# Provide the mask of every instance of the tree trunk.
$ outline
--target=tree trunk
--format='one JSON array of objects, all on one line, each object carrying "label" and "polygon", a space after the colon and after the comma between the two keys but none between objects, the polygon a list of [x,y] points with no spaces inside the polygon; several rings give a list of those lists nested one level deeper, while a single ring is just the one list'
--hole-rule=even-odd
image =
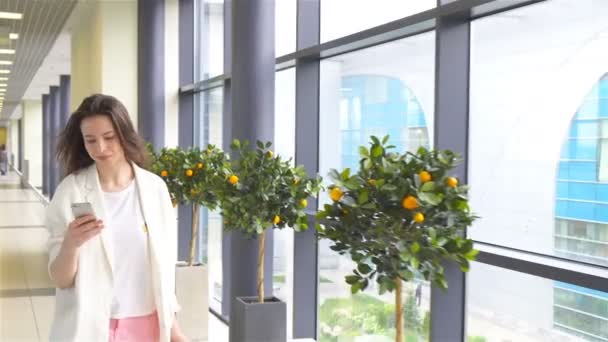
[{"label": "tree trunk", "polygon": [[192,204],[193,219],[192,222],[192,234],[190,244],[190,250],[189,263],[188,261],[189,266],[192,266],[194,262],[196,251],[196,243],[198,235],[198,231],[199,209],[199,204]]},{"label": "tree trunk", "polygon": [[264,290],[264,266],[265,244],[265,231],[258,235],[258,269],[257,276],[258,280],[257,287],[258,297],[259,303],[264,303],[264,299],[265,295]]},{"label": "tree trunk", "polygon": [[396,306],[395,315],[396,321],[395,319],[396,325],[396,335],[395,342],[404,342],[404,331],[403,312],[402,289],[402,280],[398,276],[395,280],[396,289],[395,287],[395,300]]}]

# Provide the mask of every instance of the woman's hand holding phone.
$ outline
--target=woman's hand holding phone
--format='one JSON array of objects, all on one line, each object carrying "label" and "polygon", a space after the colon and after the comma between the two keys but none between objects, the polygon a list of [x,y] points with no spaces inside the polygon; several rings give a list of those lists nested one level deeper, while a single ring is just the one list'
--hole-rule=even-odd
[{"label": "woman's hand holding phone", "polygon": [[78,217],[69,224],[68,229],[64,238],[64,245],[71,250],[76,250],[86,242],[100,233],[104,227],[103,220],[97,220],[95,216],[90,214]]}]

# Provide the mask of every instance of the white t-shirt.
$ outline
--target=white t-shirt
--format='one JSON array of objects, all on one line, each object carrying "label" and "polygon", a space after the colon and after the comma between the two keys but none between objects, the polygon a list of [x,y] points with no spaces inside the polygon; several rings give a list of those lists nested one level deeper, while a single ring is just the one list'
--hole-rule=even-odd
[{"label": "white t-shirt", "polygon": [[155,309],[147,233],[144,226],[144,220],[141,212],[135,180],[125,189],[118,192],[104,192],[104,196],[107,222],[104,222],[111,235],[114,255],[113,265],[114,285],[114,296],[111,313],[111,317],[116,319],[148,315],[153,313]]}]

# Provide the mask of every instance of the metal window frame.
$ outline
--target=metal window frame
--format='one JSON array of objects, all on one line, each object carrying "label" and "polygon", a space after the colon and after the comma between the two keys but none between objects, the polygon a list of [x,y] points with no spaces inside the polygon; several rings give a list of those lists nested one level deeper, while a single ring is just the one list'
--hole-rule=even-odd
[{"label": "metal window frame", "polygon": [[[466,181],[468,146],[470,23],[476,19],[548,0],[439,0],[436,8],[320,44],[320,0],[298,0],[297,21],[297,51],[276,58],[276,71],[296,67],[296,162],[303,165],[313,174],[318,171],[319,135],[319,62],[326,58],[375,46],[429,31],[436,31],[435,124],[435,147],[450,148],[463,154],[465,161],[457,172]],[[608,267],[484,243],[476,241],[476,246],[480,251],[478,262],[506,269],[598,290],[608,292]],[[296,234],[294,249],[294,266],[297,271],[294,283],[294,338],[317,338],[318,270],[317,240],[313,231],[303,234]],[[462,341],[466,340],[466,276],[458,270],[447,267],[446,271],[450,289],[446,294],[433,290],[431,299],[432,341],[445,341],[445,336]],[[232,0],[226,0],[224,15],[224,45],[225,73],[210,79],[182,84],[180,93],[185,96],[219,87],[224,88],[224,133],[231,132],[232,111],[232,99],[230,95],[231,75],[231,44],[232,38],[230,5]],[[224,267],[230,264],[231,242],[224,238],[223,253]],[[230,270],[224,268],[224,284],[229,284]],[[229,305],[228,294],[224,290],[224,305]],[[453,92],[454,84],[461,88],[457,94]],[[309,219],[314,221],[314,213],[310,212]],[[229,322],[224,313],[223,320]],[[317,204],[310,202],[311,208]]]}]

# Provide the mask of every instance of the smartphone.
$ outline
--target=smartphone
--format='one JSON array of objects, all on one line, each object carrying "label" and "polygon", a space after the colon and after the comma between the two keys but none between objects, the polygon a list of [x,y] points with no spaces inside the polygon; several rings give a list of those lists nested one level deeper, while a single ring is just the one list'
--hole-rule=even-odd
[{"label": "smartphone", "polygon": [[88,214],[95,216],[95,214],[92,206],[91,203],[87,202],[83,202],[81,203],[72,203],[71,206],[74,217],[77,218],[86,215],[90,215]]}]

